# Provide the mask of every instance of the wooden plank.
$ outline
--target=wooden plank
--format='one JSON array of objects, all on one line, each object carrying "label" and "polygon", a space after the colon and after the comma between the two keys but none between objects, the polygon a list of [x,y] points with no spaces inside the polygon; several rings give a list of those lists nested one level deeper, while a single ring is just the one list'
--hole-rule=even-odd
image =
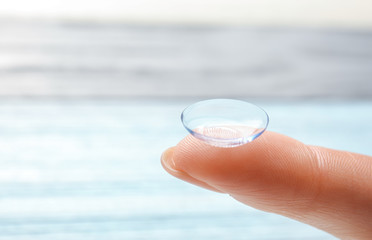
[{"label": "wooden plank", "polygon": [[372,98],[372,82],[369,78],[372,74],[372,32],[365,30],[328,30],[281,28],[169,26],[144,26],[138,25],[61,22],[50,22],[2,20],[0,24],[0,97],[168,97],[283,97],[287,98],[316,97],[351,98]]},{"label": "wooden plank", "polygon": [[[179,113],[190,101],[72,101],[39,101],[3,100],[0,105],[0,239],[14,240],[79,239],[215,239],[330,239],[334,238],[320,231],[300,223],[249,208],[235,201],[228,196],[200,189],[172,177],[161,168],[159,158],[164,149],[177,143],[186,133],[179,119]],[[370,123],[372,119],[372,108],[369,102],[339,103],[277,103],[261,103],[275,121],[270,124],[270,130],[283,132],[310,144],[316,144],[368,154],[372,154],[368,139],[372,138]]]}]

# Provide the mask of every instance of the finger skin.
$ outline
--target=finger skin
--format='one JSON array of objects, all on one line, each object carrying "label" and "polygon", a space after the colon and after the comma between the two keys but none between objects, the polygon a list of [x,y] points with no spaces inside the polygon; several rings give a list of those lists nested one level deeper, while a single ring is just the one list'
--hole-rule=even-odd
[{"label": "finger skin", "polygon": [[212,190],[230,194],[235,199],[258,209],[283,215],[317,227],[343,239],[372,239],[372,158],[363,155],[306,145],[296,140],[274,132],[267,132],[251,143],[235,148],[219,148],[208,145],[190,136],[186,137],[174,148],[166,152],[162,159],[163,167],[174,176],[191,183]]},{"label": "finger skin", "polygon": [[[177,170],[173,168],[173,164],[174,164],[171,157],[169,156],[172,156],[175,149],[174,147],[173,147],[164,152],[161,158],[162,159],[161,163],[162,163],[163,168],[170,174],[180,179],[201,187],[206,188],[206,189],[222,193],[222,192],[204,182],[191,177],[185,172],[181,170]],[[163,160],[169,158],[171,159],[168,161],[163,161]]]}]

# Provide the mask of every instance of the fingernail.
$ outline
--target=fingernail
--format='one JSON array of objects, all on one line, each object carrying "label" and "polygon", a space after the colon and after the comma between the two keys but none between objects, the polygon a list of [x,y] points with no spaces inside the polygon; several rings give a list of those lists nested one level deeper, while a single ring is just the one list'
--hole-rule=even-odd
[{"label": "fingernail", "polygon": [[173,176],[185,181],[204,188],[217,192],[221,192],[221,191],[200,180],[196,179],[185,172],[181,170],[177,170],[173,155],[175,147],[172,147],[163,152],[163,153],[161,157],[161,162],[166,171]]},{"label": "fingernail", "polygon": [[164,151],[161,157],[161,160],[162,162],[165,166],[167,168],[170,170],[177,172],[173,158],[174,147],[171,147]]}]

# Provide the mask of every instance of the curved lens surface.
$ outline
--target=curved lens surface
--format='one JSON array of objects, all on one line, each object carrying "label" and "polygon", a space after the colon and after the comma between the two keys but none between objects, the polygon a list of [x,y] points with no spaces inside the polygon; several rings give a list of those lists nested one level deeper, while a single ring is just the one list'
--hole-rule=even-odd
[{"label": "curved lens surface", "polygon": [[234,147],[242,145],[252,141],[263,133],[267,127],[269,119],[267,113],[261,108],[253,104],[244,101],[231,99],[212,99],[195,103],[184,110],[181,116],[182,123],[189,132],[195,137],[211,145],[219,147]]}]

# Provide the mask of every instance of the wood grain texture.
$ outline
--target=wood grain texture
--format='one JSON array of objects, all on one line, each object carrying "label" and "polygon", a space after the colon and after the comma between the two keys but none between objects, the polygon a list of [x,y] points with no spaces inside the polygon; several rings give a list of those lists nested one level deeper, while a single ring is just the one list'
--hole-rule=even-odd
[{"label": "wood grain texture", "polygon": [[23,96],[48,97],[232,97],[311,98],[345,98],[372,99],[372,82],[369,78],[372,74],[372,32],[359,30],[311,29],[307,28],[229,27],[171,26],[110,24],[106,23],[53,22],[2,20],[0,24],[0,97],[18,97]]},{"label": "wood grain texture", "polygon": [[[192,102],[186,101],[148,101],[36,100],[1,100],[0,105],[0,239],[14,240],[25,239],[213,239],[263,239],[267,240],[282,239],[335,239],[321,231],[288,219],[252,209],[235,201],[228,196],[200,189],[172,177],[162,169],[159,161],[162,151],[178,142],[186,133],[179,119],[180,110]],[[259,104],[268,111],[272,119],[270,130],[284,133],[310,144],[316,144],[368,154],[372,154],[368,139],[372,139],[372,132],[369,126],[372,119],[370,102],[342,104],[322,103],[265,103]]]},{"label": "wood grain texture", "polygon": [[[180,111],[193,102],[179,97],[259,97],[282,98],[324,97],[357,99],[366,98],[361,102],[288,102],[266,101],[261,104],[271,117],[270,130],[284,133],[306,142],[368,154],[372,154],[368,140],[372,138],[371,125],[371,96],[372,34],[368,32],[299,29],[151,26],[1,20],[0,28],[0,240],[84,239],[88,240],[113,239],[222,239],[335,239],[311,227],[277,216],[260,212],[242,205],[226,196],[196,188],[171,177],[161,168],[159,159],[162,151],[178,142],[186,133],[179,120]],[[169,100],[148,100],[149,97],[165,98]]]}]

